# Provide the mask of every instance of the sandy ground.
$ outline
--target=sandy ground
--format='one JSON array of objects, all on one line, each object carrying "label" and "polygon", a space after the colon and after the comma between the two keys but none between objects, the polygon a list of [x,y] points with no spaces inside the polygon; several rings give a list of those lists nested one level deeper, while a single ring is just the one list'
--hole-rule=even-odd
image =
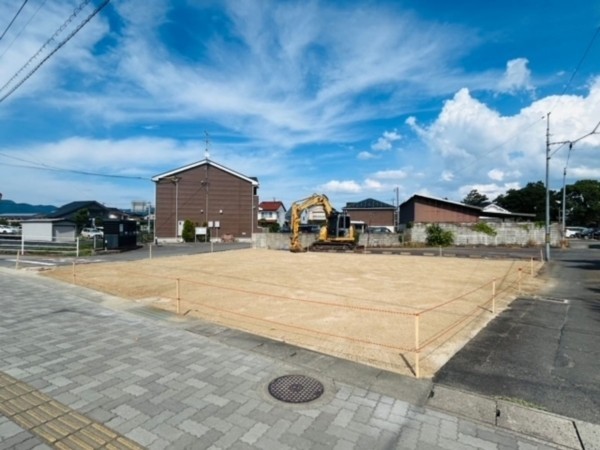
[{"label": "sandy ground", "polygon": [[[421,377],[430,377],[493,317],[493,303],[497,314],[517,296],[519,284],[524,294],[538,291],[540,281],[530,275],[531,263],[520,261],[342,253],[308,253],[296,254],[283,251],[250,249],[121,263],[79,264],[74,271],[77,284],[159,308],[175,311],[191,316],[197,316],[220,324],[318,351],[404,374],[414,374],[417,348],[419,356]],[[59,267],[44,274],[73,283],[73,267]],[[536,261],[534,271],[540,268]]]}]

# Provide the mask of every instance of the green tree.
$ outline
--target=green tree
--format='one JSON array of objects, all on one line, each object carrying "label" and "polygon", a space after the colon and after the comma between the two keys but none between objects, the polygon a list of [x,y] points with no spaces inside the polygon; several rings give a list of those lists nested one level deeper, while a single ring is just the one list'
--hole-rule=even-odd
[{"label": "green tree", "polygon": [[194,223],[190,220],[185,219],[182,231],[182,239],[186,242],[193,242],[195,239],[195,228]]},{"label": "green tree", "polygon": [[[528,213],[536,215],[536,220],[541,221],[545,220],[545,209],[546,190],[545,185],[542,181],[534,182],[529,182],[524,188],[518,189],[510,189],[504,194],[498,196],[493,202],[511,212],[520,213]],[[551,202],[550,200],[551,209],[551,218],[557,218],[558,206],[555,201],[558,197],[556,192],[550,191]]]},{"label": "green tree", "polygon": [[87,208],[85,208],[78,211],[77,212],[74,217],[74,220],[76,224],[77,230],[80,232],[88,223],[90,218],[89,211]]},{"label": "green tree", "polygon": [[600,182],[596,180],[591,180],[580,180],[571,185],[566,186],[566,220],[570,225],[591,226],[597,226],[600,222]]},{"label": "green tree", "polygon": [[491,203],[488,197],[484,194],[480,194],[476,189],[472,189],[462,201],[462,203],[469,205],[480,207],[485,207]]},{"label": "green tree", "polygon": [[452,232],[448,230],[444,230],[437,224],[432,224],[426,228],[426,232],[427,236],[426,241],[427,245],[432,246],[442,246],[444,247],[453,245],[454,241],[454,236]]}]

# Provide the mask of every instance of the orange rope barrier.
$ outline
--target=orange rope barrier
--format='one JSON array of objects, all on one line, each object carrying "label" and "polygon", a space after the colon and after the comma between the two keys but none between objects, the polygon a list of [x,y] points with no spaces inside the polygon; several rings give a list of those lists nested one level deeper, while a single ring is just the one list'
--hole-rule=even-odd
[{"label": "orange rope barrier", "polygon": [[[323,331],[288,324],[243,313],[228,310],[203,304],[202,306],[206,308],[251,319],[269,323],[300,330],[310,333],[314,333],[322,335],[364,344],[369,345],[407,352],[414,352],[416,349],[408,349],[406,348],[383,343],[379,343],[362,339],[339,335]],[[198,310],[193,310],[198,312]]]},{"label": "orange rope barrier", "polygon": [[[418,378],[419,367],[419,353],[424,349],[454,331],[454,333],[440,342],[440,346],[448,341],[469,323],[482,313],[482,309],[496,298],[500,294],[506,293],[520,284],[520,279],[512,279],[510,268],[499,283],[500,290],[495,290],[495,280],[489,281],[467,292],[439,304],[420,311],[406,312],[376,307],[350,305],[320,300],[306,299],[233,287],[226,287],[213,283],[183,278],[152,274],[133,271],[120,270],[121,273],[139,277],[144,277],[176,282],[175,298],[168,295],[164,297],[177,302],[176,307],[178,315],[180,311],[180,302],[184,301],[181,294],[180,283],[186,282],[192,285],[207,287],[259,297],[265,297],[344,309],[415,317],[415,338],[414,347],[410,348],[343,335],[297,325],[290,324],[266,318],[202,303],[199,305],[200,309],[212,310],[225,315],[241,317],[254,321],[275,325],[280,328],[280,332],[287,332],[308,336],[318,335],[363,345],[377,347],[402,352],[411,352],[415,354],[416,373]],[[459,319],[453,322],[442,330],[434,331],[434,334],[423,341],[419,343],[419,320],[421,315],[430,313],[455,302],[462,300],[472,304],[474,299],[470,300],[466,298],[490,285],[494,285],[492,296],[463,314],[458,311],[439,311],[438,314],[458,315]],[[81,283],[82,279],[81,274],[75,272],[74,262],[72,277]],[[97,284],[90,280],[89,285]],[[192,310],[200,312],[197,308]],[[362,299],[366,301],[377,301]]]},{"label": "orange rope barrier", "polygon": [[451,303],[459,300],[483,288],[489,284],[492,283],[493,280],[487,282],[481,286],[477,287],[470,291],[459,296],[437,305],[420,311],[420,315],[434,310]]},{"label": "orange rope barrier", "polygon": [[[404,312],[372,307],[368,307],[347,305],[316,300],[303,299],[274,294],[229,287],[225,287],[215,284],[182,278],[178,278],[182,281],[185,281],[192,284],[216,288],[224,290],[253,295],[268,297],[283,300],[293,300],[306,303],[350,309],[372,312],[377,312],[408,316],[413,316],[417,314],[416,312]],[[176,278],[155,276],[145,275],[149,277],[176,280]],[[123,271],[123,273],[137,274],[139,273],[128,271]]]}]

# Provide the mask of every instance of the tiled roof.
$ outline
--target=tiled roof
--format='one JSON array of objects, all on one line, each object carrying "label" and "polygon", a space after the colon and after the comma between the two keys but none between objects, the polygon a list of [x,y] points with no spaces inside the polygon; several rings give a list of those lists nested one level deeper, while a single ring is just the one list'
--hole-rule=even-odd
[{"label": "tiled roof", "polygon": [[59,218],[67,216],[85,208],[89,209],[93,207],[93,208],[98,209],[102,209],[106,210],[107,208],[103,206],[103,205],[96,201],[76,201],[64,205],[51,213],[46,215],[46,218]]},{"label": "tiled roof", "polygon": [[285,212],[285,208],[282,202],[280,201],[264,201],[259,204],[259,208],[260,208],[264,211],[277,211],[281,206]]},{"label": "tiled roof", "polygon": [[240,173],[228,168],[211,160],[205,159],[200,161],[175,169],[169,171],[152,177],[152,181],[157,182],[164,178],[175,175],[182,172],[198,167],[205,165],[208,165],[217,168],[237,177],[249,182],[254,186],[258,186],[259,184],[257,177],[250,177],[240,174]]},{"label": "tiled roof", "polygon": [[394,209],[394,206],[377,200],[370,198],[365,199],[359,202],[348,202],[345,207],[345,209],[382,209],[380,208],[390,209],[388,208]]}]

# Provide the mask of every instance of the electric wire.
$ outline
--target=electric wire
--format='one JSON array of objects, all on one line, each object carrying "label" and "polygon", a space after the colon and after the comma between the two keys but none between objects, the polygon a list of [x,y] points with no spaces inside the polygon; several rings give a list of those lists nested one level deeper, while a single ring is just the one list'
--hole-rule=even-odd
[{"label": "electric wire", "polygon": [[9,44],[5,50],[1,53],[0,54],[0,59],[5,55],[12,46],[17,39],[21,36],[24,31],[42,8],[45,4],[47,0],[43,0],[43,1],[38,7],[34,13],[30,18],[19,31],[12,41]]},{"label": "electric wire", "polygon": [[151,178],[147,177],[132,176],[109,174],[79,170],[80,169],[71,169],[48,165],[48,164],[36,162],[25,158],[15,156],[0,152],[0,156],[18,161],[25,164],[20,164],[0,163],[3,166],[15,167],[56,172],[70,173],[74,174],[100,177],[129,179],[142,180],[151,180]]},{"label": "electric wire", "polygon": [[133,176],[112,174],[101,173],[85,171],[81,170],[47,167],[43,167],[31,165],[21,164],[0,163],[0,166],[14,167],[45,171],[56,172],[69,173],[78,175],[93,176],[97,177],[136,180],[151,181],[150,177]]},{"label": "electric wire", "polygon": [[21,6],[13,18],[7,26],[0,36],[0,40],[2,40],[7,32],[13,24],[23,9],[26,4],[27,4],[28,0],[24,0]]},{"label": "electric wire", "polygon": [[[595,41],[600,33],[600,27],[599,25],[587,46],[582,56],[559,97],[562,98],[566,92],[587,57],[593,46]],[[493,147],[481,156],[486,156],[496,151],[500,148],[503,147],[523,132],[536,125],[540,121],[535,121],[523,127],[522,127],[510,137],[501,143]],[[591,132],[573,141],[557,142],[562,145],[556,149],[550,156],[551,156],[560,150],[567,144],[573,144],[578,141],[593,134],[597,134],[597,131],[600,126],[600,121]],[[463,166],[456,170],[452,171],[453,175],[459,174],[473,165],[479,162],[479,158],[472,162]],[[554,110],[559,100],[556,101],[550,111]],[[540,119],[543,120],[545,116]]]},{"label": "electric wire", "polygon": [[597,37],[600,33],[600,26],[598,26],[585,51],[582,57],[578,63],[570,78],[562,91],[561,96],[565,94],[567,90],[574,78],[577,73],[581,67],[584,61],[587,57]]},{"label": "electric wire", "polygon": [[[7,92],[4,96],[0,97],[0,104],[13,93],[26,81],[51,57],[61,48],[95,16],[111,1],[109,0],[105,0],[101,4],[78,25],[66,38],[59,42],[54,50],[53,50]],[[42,47],[25,65],[5,85],[0,88],[0,92],[14,79],[16,75],[26,68],[29,64],[54,37],[64,30],[64,29],[83,7],[88,4],[91,0],[85,0],[75,11],[59,29]]]}]

